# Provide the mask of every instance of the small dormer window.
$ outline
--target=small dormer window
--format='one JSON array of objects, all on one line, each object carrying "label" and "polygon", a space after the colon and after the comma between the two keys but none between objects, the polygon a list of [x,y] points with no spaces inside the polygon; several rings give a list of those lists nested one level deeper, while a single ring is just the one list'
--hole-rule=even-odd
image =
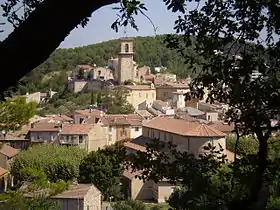
[{"label": "small dormer window", "polygon": [[125,52],[128,53],[129,51],[129,45],[127,44],[125,44]]}]

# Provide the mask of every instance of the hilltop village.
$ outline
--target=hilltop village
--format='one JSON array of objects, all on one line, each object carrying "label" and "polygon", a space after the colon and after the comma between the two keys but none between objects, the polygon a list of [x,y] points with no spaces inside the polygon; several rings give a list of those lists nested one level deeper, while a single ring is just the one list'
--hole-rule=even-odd
[{"label": "hilltop village", "polygon": [[[170,141],[177,145],[178,150],[188,152],[198,156],[204,153],[204,146],[210,144],[214,146],[221,146],[228,161],[233,161],[235,154],[227,149],[226,138],[233,133],[233,126],[223,122],[225,113],[228,109],[227,104],[216,103],[212,104],[206,103],[206,96],[200,100],[196,99],[185,101],[185,94],[190,91],[189,86],[192,78],[179,79],[173,74],[166,72],[164,68],[157,67],[154,75],[148,66],[139,66],[134,60],[133,38],[121,38],[120,43],[119,57],[110,59],[106,67],[101,67],[82,64],[78,65],[76,69],[69,73],[67,88],[67,92],[83,94],[89,93],[93,90],[99,90],[103,89],[113,90],[120,87],[126,91],[126,101],[134,108],[134,112],[129,114],[110,114],[96,104],[91,104],[88,108],[55,115],[36,116],[31,119],[29,124],[24,125],[20,130],[13,132],[2,132],[1,141],[5,146],[0,149],[0,174],[4,183],[2,187],[5,192],[13,184],[13,178],[10,173],[9,162],[24,150],[35,145],[55,144],[78,147],[88,153],[123,141],[127,155],[135,154],[139,151],[147,152],[147,144],[156,139],[162,142]],[[132,200],[153,201],[157,203],[163,203],[172,194],[174,186],[164,179],[157,183],[152,181],[146,182],[135,177],[142,172],[126,169],[123,173],[123,185],[127,186],[128,193],[127,197]],[[101,192],[91,184],[77,184],[69,190],[60,194],[56,197],[61,203],[63,199],[75,200],[75,196],[80,193],[80,199],[84,201],[82,209],[101,209]],[[27,102],[34,101],[39,104],[46,103],[57,94],[51,90],[47,93],[29,93],[24,96]],[[94,195],[96,199],[90,200],[87,195]],[[86,208],[86,203],[90,203],[90,208]],[[79,209],[75,207],[70,209]]]}]

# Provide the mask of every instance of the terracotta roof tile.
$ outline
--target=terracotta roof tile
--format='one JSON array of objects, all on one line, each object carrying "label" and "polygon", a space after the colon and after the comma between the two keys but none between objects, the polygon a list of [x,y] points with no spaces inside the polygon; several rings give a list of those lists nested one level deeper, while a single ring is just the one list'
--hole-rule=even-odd
[{"label": "terracotta roof tile", "polygon": [[3,144],[0,150],[0,153],[10,158],[11,158],[18,154],[20,151],[19,149],[16,149],[6,144]]},{"label": "terracotta roof tile", "polygon": [[62,129],[60,133],[62,135],[86,135],[91,131],[89,130],[93,129],[93,125],[85,124],[63,124]]},{"label": "terracotta roof tile", "polygon": [[137,114],[130,114],[126,115],[118,114],[113,114],[111,115],[109,114],[102,117],[101,118],[101,123],[108,126],[109,125],[124,125],[141,126],[142,124],[142,117]]},{"label": "terracotta roof tile", "polygon": [[89,69],[94,68],[92,66],[88,65],[78,65],[78,68],[87,69]]},{"label": "terracotta roof tile", "polygon": [[227,135],[211,127],[204,124],[194,123],[196,122],[190,122],[179,119],[168,118],[162,117],[156,117],[144,124],[143,127],[153,128],[154,129],[166,131],[172,133],[173,133],[184,136],[188,136],[207,137],[223,137]]},{"label": "terracotta roof tile", "polygon": [[1,177],[9,172],[9,171],[1,167],[0,168],[0,177]]},{"label": "terracotta roof tile", "polygon": [[128,148],[136,151],[147,152],[146,147],[136,144],[132,142],[127,142],[123,145]]},{"label": "terracotta roof tile", "polygon": [[214,123],[209,126],[212,127],[222,132],[227,133],[233,132],[234,128],[235,127],[231,124],[230,126],[228,123],[221,122],[217,121],[219,122],[212,122]]},{"label": "terracotta roof tile", "polygon": [[83,199],[86,195],[90,189],[91,187],[95,187],[95,192],[101,193],[100,192],[94,185],[90,184],[76,184],[78,185],[73,185],[67,190],[57,195],[53,196],[52,197],[52,198],[69,199],[78,198]]},{"label": "terracotta roof tile", "polygon": [[125,85],[124,87],[129,89],[132,90],[152,90],[155,89],[150,87],[152,86],[147,85]]},{"label": "terracotta roof tile", "polygon": [[96,109],[86,109],[84,110],[75,110],[74,113],[79,114],[85,116],[99,116],[103,114],[103,111]]},{"label": "terracotta roof tile", "polygon": [[30,131],[33,132],[51,132],[51,131],[55,132],[59,132],[60,128],[60,126],[61,124],[54,123],[42,122],[38,122],[40,123],[35,123],[32,125],[31,126]]}]

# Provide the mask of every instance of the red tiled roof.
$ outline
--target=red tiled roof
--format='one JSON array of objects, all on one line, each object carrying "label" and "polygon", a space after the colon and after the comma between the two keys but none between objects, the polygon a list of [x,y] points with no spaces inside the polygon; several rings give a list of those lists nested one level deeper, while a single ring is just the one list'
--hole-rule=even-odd
[{"label": "red tiled roof", "polygon": [[0,177],[1,177],[9,172],[9,171],[1,167],[0,168]]},{"label": "red tiled roof", "polygon": [[98,116],[102,115],[103,111],[96,109],[86,109],[84,110],[76,110],[73,112],[84,116]]},{"label": "red tiled roof", "polygon": [[212,127],[222,132],[228,133],[233,132],[234,128],[234,126],[232,124],[230,125],[226,123],[222,122],[212,122],[214,123],[209,126]]},{"label": "red tiled roof", "polygon": [[127,125],[138,126],[142,125],[142,117],[137,114],[130,114],[126,115],[118,114],[113,114],[111,115],[109,114],[102,117],[101,118],[101,123],[105,125]]},{"label": "red tiled roof", "polygon": [[3,144],[0,150],[0,153],[10,158],[11,158],[18,154],[20,151],[19,149],[16,149],[6,144]]},{"label": "red tiled roof", "polygon": [[150,87],[152,86],[147,85],[125,85],[124,87],[129,89],[132,90],[152,90],[155,89]]},{"label": "red tiled roof", "polygon": [[157,88],[170,88],[185,89],[189,89],[189,86],[187,84],[179,83],[165,83],[157,85]]},{"label": "red tiled roof", "polygon": [[69,189],[57,195],[53,196],[52,197],[52,198],[69,199],[76,199],[78,198],[83,199],[86,195],[90,189],[90,188],[94,187],[95,190],[93,191],[100,193],[100,192],[94,185],[90,184],[75,184],[77,185],[72,185]]},{"label": "red tiled roof", "polygon": [[89,130],[93,129],[93,125],[87,124],[63,124],[62,127],[62,129],[60,133],[62,135],[86,135],[91,131]]},{"label": "red tiled roof", "polygon": [[227,135],[207,125],[198,123],[185,121],[180,119],[167,118],[163,117],[156,117],[144,124],[143,127],[151,128],[168,132],[173,133],[184,136],[188,136],[207,137],[223,137]]},{"label": "red tiled roof", "polygon": [[60,124],[54,123],[40,122],[38,123],[34,123],[30,130],[32,132],[51,132],[51,131],[55,132],[59,132],[60,128]]},{"label": "red tiled roof", "polygon": [[137,150],[135,151],[147,152],[146,147],[139,145],[131,142],[127,142],[123,145],[126,147],[130,149]]},{"label": "red tiled roof", "polygon": [[79,68],[86,69],[91,69],[93,67],[89,65],[78,65]]}]

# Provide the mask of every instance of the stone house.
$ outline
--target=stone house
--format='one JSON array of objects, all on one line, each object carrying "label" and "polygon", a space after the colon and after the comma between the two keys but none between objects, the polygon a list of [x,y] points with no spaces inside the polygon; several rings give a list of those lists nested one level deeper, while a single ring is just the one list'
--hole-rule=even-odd
[{"label": "stone house", "polygon": [[73,146],[77,146],[84,149],[88,152],[96,150],[105,146],[107,141],[106,139],[106,135],[103,128],[98,124],[66,124],[44,123],[35,123],[29,132],[29,135],[31,140],[31,144],[42,143],[54,143],[64,145]]},{"label": "stone house", "polygon": [[106,135],[103,128],[98,124],[62,124],[62,126],[61,130],[59,134],[59,141],[58,141],[61,145],[76,146],[87,151],[88,152],[95,151],[106,146],[107,138],[106,140]]},{"label": "stone house", "polygon": [[5,192],[6,192],[8,187],[8,183],[10,175],[9,171],[1,167],[0,168],[0,193]]},{"label": "stone house", "polygon": [[166,102],[159,100],[155,100],[152,105],[153,108],[162,112],[163,114],[168,115],[174,115],[175,113],[174,109],[172,109],[168,102]]},{"label": "stone house", "polygon": [[14,183],[13,180],[13,176],[10,175],[9,172],[11,168],[11,164],[14,158],[20,151],[20,150],[14,148],[6,144],[3,144],[0,150],[0,172],[1,182],[0,186],[1,190],[6,191],[9,186],[11,186],[12,187]]},{"label": "stone house", "polygon": [[121,141],[127,139],[133,139],[138,137],[142,135],[142,117],[136,114],[130,114],[126,115],[118,114],[113,115],[108,114],[108,115],[103,116],[100,121],[100,123],[104,129],[107,137],[107,145],[111,145],[117,143],[115,142]]},{"label": "stone house", "polygon": [[[49,198],[50,200],[58,202],[59,206],[61,210],[100,210],[102,209],[101,202],[102,197],[101,193],[94,185],[90,184],[72,184],[69,189],[61,193],[56,195]],[[37,196],[36,192],[28,193],[30,192],[26,192],[25,191],[24,196],[30,198]],[[26,187],[24,186],[20,188],[23,192]],[[42,191],[40,191],[41,195]]]},{"label": "stone house", "polygon": [[102,116],[104,116],[105,113],[101,110],[95,109],[87,109],[83,110],[76,110],[72,112],[68,113],[68,116],[74,119],[74,123],[77,124],[83,124],[85,123],[90,124],[94,124],[98,122]]},{"label": "stone house", "polygon": [[174,92],[186,93],[190,91],[189,88],[190,87],[186,84],[180,83],[166,83],[164,84],[156,85],[156,99],[159,100],[165,101],[170,100],[172,101],[174,97]]},{"label": "stone house", "polygon": [[[158,139],[163,142],[167,142],[170,141],[177,146],[177,150],[182,152],[186,151],[192,153],[196,156],[201,154],[205,154],[204,146],[208,146],[208,143],[219,148],[219,143],[224,150],[223,152],[227,157],[229,161],[233,161],[234,154],[226,149],[226,142],[225,138],[226,134],[219,131],[212,127],[205,124],[177,119],[161,117],[157,117],[143,124],[142,136],[139,137],[129,142],[125,143],[127,154],[136,154],[137,151],[146,152],[146,145],[154,140],[152,139]],[[168,180],[162,180],[156,184],[153,182],[144,182],[141,180],[135,178],[135,173],[141,173],[140,171],[136,172],[126,171],[124,174],[124,179],[129,188],[129,195],[131,199],[152,200],[159,202],[165,202],[173,191],[174,187],[168,183]]]},{"label": "stone house", "polygon": [[0,153],[0,167],[1,167],[7,170],[10,170],[10,164],[15,156],[21,151],[19,150],[14,148],[6,144],[4,144],[1,146]]},{"label": "stone house", "polygon": [[96,67],[98,68],[94,68],[92,71],[93,75],[93,79],[105,81],[108,80],[113,80],[114,78],[113,73],[111,69],[100,67]]},{"label": "stone house", "polygon": [[155,89],[153,84],[149,85],[127,85],[122,87],[124,87],[129,91],[129,95],[127,97],[127,101],[131,104],[132,104],[135,109],[138,110],[138,106],[145,101],[152,102],[155,100],[156,100],[156,89]]},{"label": "stone house", "polygon": [[136,200],[149,201],[155,201],[158,203],[162,203],[166,202],[166,201],[172,193],[173,192],[175,187],[173,185],[169,184],[167,180],[165,179],[162,180],[157,183],[156,183],[152,181],[143,182],[143,181],[135,177],[136,175],[140,175],[141,171],[132,172],[131,170],[125,170],[123,174],[123,184],[128,187],[128,190],[127,195],[128,199]]},{"label": "stone house", "polygon": [[58,140],[59,133],[61,130],[61,124],[59,123],[37,122],[39,123],[32,123],[28,135],[31,141],[31,144],[42,143],[53,143]]}]

